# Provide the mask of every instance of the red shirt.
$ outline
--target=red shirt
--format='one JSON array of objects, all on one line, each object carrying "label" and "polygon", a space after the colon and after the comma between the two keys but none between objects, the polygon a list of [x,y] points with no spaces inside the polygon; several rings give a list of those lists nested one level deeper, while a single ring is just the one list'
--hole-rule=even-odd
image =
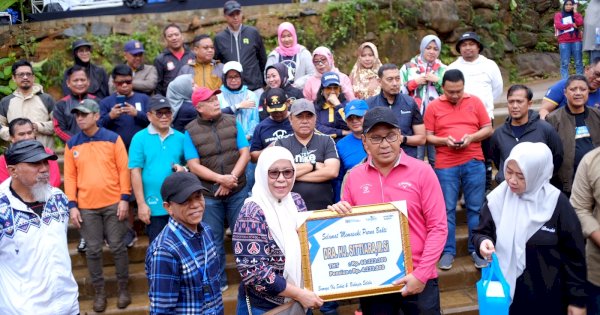
[{"label": "red shirt", "polygon": [[[455,105],[449,102],[445,95],[443,95],[430,103],[425,113],[424,121],[427,132],[432,132],[435,136],[442,137],[446,137],[451,136],[458,141],[466,134],[472,134],[487,126],[492,125],[484,105],[480,99],[473,95],[464,93],[462,99]],[[484,158],[480,142],[473,142],[463,149],[456,150],[445,145],[436,147],[436,168],[448,168],[460,165],[474,159],[483,161]]]},{"label": "red shirt", "polygon": [[[61,184],[61,176],[59,167],[57,161],[52,160],[48,160],[49,166],[49,175],[50,177],[49,182],[51,186],[59,188]],[[0,182],[4,181],[10,177],[5,158],[5,155],[0,155]],[[55,154],[50,148],[45,148],[46,153],[51,154]]]}]

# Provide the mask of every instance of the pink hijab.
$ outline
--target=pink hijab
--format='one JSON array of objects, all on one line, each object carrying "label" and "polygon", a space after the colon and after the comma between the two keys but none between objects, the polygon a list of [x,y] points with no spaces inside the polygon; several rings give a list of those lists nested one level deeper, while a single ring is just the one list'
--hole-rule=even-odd
[{"label": "pink hijab", "polygon": [[[296,54],[300,51],[301,47],[297,42],[297,36],[294,25],[288,22],[284,22],[279,25],[278,30],[278,42],[279,46],[274,49],[281,55],[288,57],[297,55]],[[281,43],[281,38],[284,31],[290,32],[293,38],[293,45],[288,48],[284,47]]]},{"label": "pink hijab", "polygon": [[[330,72],[331,71],[335,72],[339,72],[335,67],[333,56],[331,52],[328,48],[321,46],[316,48],[313,52],[312,57],[314,58],[315,55],[325,56],[331,68]],[[317,78],[321,78],[322,74],[317,71],[315,71],[314,76]]]}]

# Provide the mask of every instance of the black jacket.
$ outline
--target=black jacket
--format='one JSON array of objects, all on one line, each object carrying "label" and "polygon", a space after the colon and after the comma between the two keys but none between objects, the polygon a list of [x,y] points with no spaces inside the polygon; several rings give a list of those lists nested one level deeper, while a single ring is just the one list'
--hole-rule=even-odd
[{"label": "black jacket", "polygon": [[251,26],[242,25],[237,38],[237,44],[235,37],[228,28],[218,33],[215,37],[214,43],[215,45],[215,59],[219,60],[223,63],[231,61],[237,61],[241,63],[243,68],[242,78],[244,86],[246,84],[251,91],[264,87],[264,72],[267,59],[266,51],[261,37],[257,29]]},{"label": "black jacket", "polygon": [[[526,243],[526,266],[522,274],[516,279],[514,296],[509,313],[514,314],[566,314],[568,304],[582,307],[586,305],[587,294],[585,290],[586,282],[586,266],[584,248],[584,243],[579,220],[566,195],[561,193],[551,219],[542,226]],[[473,230],[471,241],[477,250],[485,239],[490,239],[495,245],[498,232],[486,202],[480,212],[479,226]],[[479,249],[476,254],[480,255]]]},{"label": "black jacket", "polygon": [[554,173],[556,174],[562,165],[563,159],[563,147],[559,136],[555,129],[547,122],[540,119],[538,114],[532,110],[528,110],[528,115],[529,119],[526,125],[525,133],[519,138],[515,137],[511,128],[512,117],[508,116],[504,124],[495,130],[490,140],[492,159],[498,170],[495,179],[498,184],[504,181],[504,162],[509,155],[514,146],[521,142],[538,142],[545,143],[550,149],[553,155]]},{"label": "black jacket", "polygon": [[166,96],[167,87],[170,82],[177,77],[180,70],[183,65],[189,64],[195,62],[195,54],[185,46],[184,48],[184,54],[181,60],[177,59],[168,48],[155,58],[154,65],[157,71],[158,77],[155,93]]}]

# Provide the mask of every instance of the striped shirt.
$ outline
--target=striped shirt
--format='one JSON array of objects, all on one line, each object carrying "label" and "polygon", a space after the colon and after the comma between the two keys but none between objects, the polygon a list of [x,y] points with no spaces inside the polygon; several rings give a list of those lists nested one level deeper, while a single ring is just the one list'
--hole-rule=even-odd
[{"label": "striped shirt", "polygon": [[[202,223],[198,224],[198,232],[195,233],[170,218],[167,226],[151,244],[147,251],[145,262],[145,268],[149,284],[150,314],[195,314],[218,315],[224,314],[224,308],[220,289],[219,276],[220,261],[213,243],[210,228]],[[189,246],[188,250],[185,243]]]}]

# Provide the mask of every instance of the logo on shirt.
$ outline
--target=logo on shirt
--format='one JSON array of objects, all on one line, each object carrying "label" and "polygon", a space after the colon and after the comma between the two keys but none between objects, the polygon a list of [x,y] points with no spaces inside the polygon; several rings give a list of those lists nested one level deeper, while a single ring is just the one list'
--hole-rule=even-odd
[{"label": "logo on shirt", "polygon": [[249,38],[243,38],[243,43],[247,45],[250,43]]},{"label": "logo on shirt", "polygon": [[400,113],[403,114],[410,114],[411,112],[412,111],[407,111],[401,110]]},{"label": "logo on shirt", "polygon": [[360,186],[360,188],[363,194],[369,194],[371,191],[371,186],[373,185],[369,184],[364,184]]},{"label": "logo on shirt", "polygon": [[283,129],[280,129],[273,132],[272,137],[269,137],[263,140],[266,145],[271,143],[286,136],[287,135],[287,131]]},{"label": "logo on shirt", "polygon": [[294,159],[295,163],[308,163],[312,161],[316,161],[316,155],[313,153],[317,151],[315,150],[308,150],[304,147],[301,153],[296,155]]},{"label": "logo on shirt", "polygon": [[172,61],[168,61],[170,62],[167,62],[167,70],[170,71],[174,70],[175,68],[175,66],[173,62]]},{"label": "logo on shirt", "polygon": [[412,187],[412,183],[408,182],[399,182],[398,184],[398,188],[399,187],[403,189],[407,189],[411,187]]},{"label": "logo on shirt", "polygon": [[74,158],[78,158],[79,156],[79,152],[76,150],[73,151],[73,156]]},{"label": "logo on shirt", "polygon": [[590,134],[588,129],[587,126],[583,125],[585,126],[579,126],[575,128],[575,139],[587,138],[590,137]]},{"label": "logo on shirt", "polygon": [[544,226],[540,229],[543,231],[549,232],[550,233],[554,233],[556,232],[555,228],[549,228],[546,226]]}]

